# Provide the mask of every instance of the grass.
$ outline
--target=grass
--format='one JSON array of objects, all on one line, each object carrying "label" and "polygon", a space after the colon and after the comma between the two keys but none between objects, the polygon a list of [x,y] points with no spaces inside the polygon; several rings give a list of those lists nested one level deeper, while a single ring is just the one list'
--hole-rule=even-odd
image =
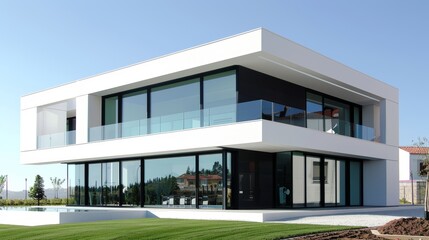
[{"label": "grass", "polygon": [[0,225],[0,239],[77,239],[81,240],[86,239],[181,239],[278,239],[294,236],[310,234],[311,233],[349,229],[352,227],[299,224],[267,223],[260,223],[229,221],[189,220],[165,219],[148,219],[139,219],[117,220],[67,224],[30,227],[6,225]]}]

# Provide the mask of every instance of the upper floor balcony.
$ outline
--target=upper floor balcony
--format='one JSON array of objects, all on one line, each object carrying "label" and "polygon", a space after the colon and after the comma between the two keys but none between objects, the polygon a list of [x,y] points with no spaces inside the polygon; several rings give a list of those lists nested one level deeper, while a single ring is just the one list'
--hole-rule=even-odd
[{"label": "upper floor balcony", "polygon": [[[88,137],[88,142],[92,142],[162,133],[176,131],[214,126],[261,119],[306,128],[310,128],[332,134],[336,134],[371,141],[378,141],[379,138],[375,134],[374,128],[327,116],[321,114],[313,113],[307,115],[305,110],[292,107],[264,100],[256,100],[247,102],[216,107],[194,111],[183,112],[179,113],[136,120],[119,123],[100,126],[89,128]],[[38,148],[43,148],[58,147],[75,144],[75,131],[67,131],[67,132],[38,136]]]}]

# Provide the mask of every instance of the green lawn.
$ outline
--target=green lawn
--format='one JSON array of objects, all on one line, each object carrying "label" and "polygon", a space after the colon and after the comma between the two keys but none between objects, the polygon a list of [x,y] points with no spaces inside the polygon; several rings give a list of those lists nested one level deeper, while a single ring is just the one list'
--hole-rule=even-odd
[{"label": "green lawn", "polygon": [[140,219],[120,220],[54,225],[31,227],[4,225],[0,225],[0,239],[92,239],[180,239],[278,239],[298,235],[303,235],[316,232],[349,229],[350,227],[329,226],[301,224],[261,223],[225,221],[191,220],[163,219],[152,219]]}]

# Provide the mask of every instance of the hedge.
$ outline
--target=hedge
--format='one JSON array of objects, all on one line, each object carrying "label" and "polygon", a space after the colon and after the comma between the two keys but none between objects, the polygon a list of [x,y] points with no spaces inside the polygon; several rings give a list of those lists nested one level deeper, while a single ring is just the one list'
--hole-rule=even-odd
[{"label": "hedge", "polygon": [[[23,200],[25,199],[0,199],[0,206],[32,206],[37,205],[37,200],[31,199]],[[67,198],[64,198],[60,199],[45,199],[40,201],[40,205],[67,205]]]}]

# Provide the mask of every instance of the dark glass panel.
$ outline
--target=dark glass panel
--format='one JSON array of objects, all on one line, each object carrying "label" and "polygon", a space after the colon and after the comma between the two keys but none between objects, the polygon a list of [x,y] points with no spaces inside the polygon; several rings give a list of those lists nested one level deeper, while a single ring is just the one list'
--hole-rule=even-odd
[{"label": "dark glass panel", "polygon": [[103,135],[103,139],[108,139],[117,138],[118,136],[118,126],[117,124],[119,120],[118,119],[118,96],[113,96],[104,99],[104,117],[103,115],[104,122]]},{"label": "dark glass panel", "polygon": [[361,163],[357,161],[350,161],[350,205],[352,206],[361,205]]},{"label": "dark glass panel", "polygon": [[276,157],[275,178],[275,192],[276,196],[275,199],[277,207],[292,207],[292,196],[293,198],[292,191],[293,191],[292,186],[292,157],[291,152],[284,152],[282,153],[278,153]]},{"label": "dark glass panel", "polygon": [[223,178],[222,153],[217,154],[201,155],[199,157],[199,208],[222,208],[223,204]]},{"label": "dark glass panel", "polygon": [[226,157],[226,162],[227,166],[226,167],[227,175],[226,173],[227,178],[226,183],[227,184],[226,191],[227,196],[226,197],[226,207],[228,208],[232,208],[232,156],[231,152],[227,152]]}]

